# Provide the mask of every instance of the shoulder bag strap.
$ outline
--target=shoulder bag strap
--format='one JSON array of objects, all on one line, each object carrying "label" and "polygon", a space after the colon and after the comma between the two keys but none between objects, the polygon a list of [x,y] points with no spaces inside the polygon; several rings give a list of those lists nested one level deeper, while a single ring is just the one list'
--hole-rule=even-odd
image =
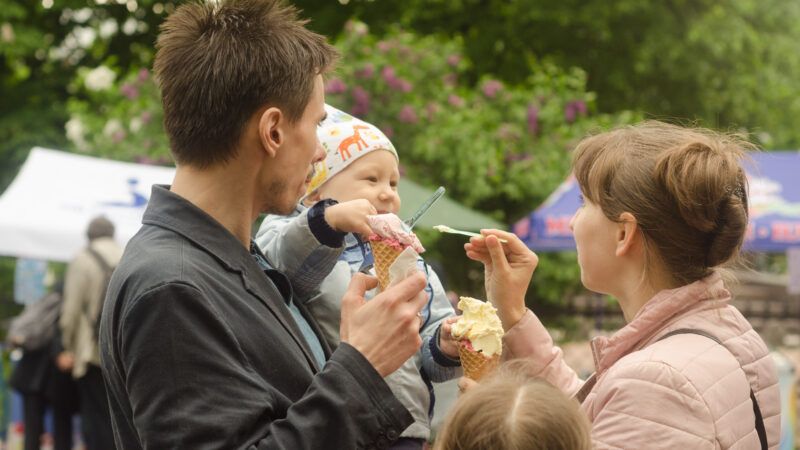
[{"label": "shoulder bag strap", "polygon": [[[758,435],[762,450],[768,450],[766,432],[762,414],[758,403],[751,386],[750,391],[750,398],[752,402],[755,419],[755,428]],[[730,352],[717,337],[703,330],[683,328],[674,330],[660,337],[657,341],[660,341],[672,336],[680,334],[694,334],[703,336],[716,342]]]}]

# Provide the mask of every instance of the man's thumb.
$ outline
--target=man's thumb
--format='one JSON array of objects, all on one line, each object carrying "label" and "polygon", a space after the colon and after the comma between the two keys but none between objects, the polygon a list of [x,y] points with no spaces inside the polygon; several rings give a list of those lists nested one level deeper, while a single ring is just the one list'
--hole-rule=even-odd
[{"label": "man's thumb", "polygon": [[341,302],[341,324],[340,329],[341,339],[346,341],[349,334],[348,329],[352,315],[365,303],[364,295],[367,291],[376,287],[378,283],[377,278],[366,275],[362,273],[356,273],[351,280],[347,290],[344,295]]}]

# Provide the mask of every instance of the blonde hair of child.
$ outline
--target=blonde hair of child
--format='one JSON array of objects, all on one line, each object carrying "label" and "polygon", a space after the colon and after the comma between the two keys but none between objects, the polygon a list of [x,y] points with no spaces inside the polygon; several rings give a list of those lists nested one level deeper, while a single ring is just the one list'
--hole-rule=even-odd
[{"label": "blonde hair of child", "polygon": [[434,450],[591,450],[590,427],[587,417],[579,410],[579,404],[548,383],[530,376],[531,370],[529,362],[525,360],[516,360],[503,364],[487,379],[461,395],[446,419],[443,427],[436,437]]},{"label": "blonde hair of child", "polygon": [[655,121],[647,121],[589,137],[579,143],[573,155],[574,174],[586,199],[599,206],[608,219],[619,223],[622,212],[633,214],[644,236],[648,271],[654,261],[660,261],[676,286],[688,284],[708,276],[715,268],[739,262],[739,252],[744,240],[748,223],[747,179],[741,164],[747,152],[755,147],[740,135],[720,133],[700,128],[688,128]]}]

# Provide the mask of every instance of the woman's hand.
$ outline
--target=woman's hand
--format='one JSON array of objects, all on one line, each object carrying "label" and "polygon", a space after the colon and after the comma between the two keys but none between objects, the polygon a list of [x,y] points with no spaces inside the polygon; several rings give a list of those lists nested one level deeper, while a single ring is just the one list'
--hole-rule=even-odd
[{"label": "woman's hand", "polygon": [[[488,300],[497,307],[499,317],[505,330],[514,326],[523,316],[526,310],[525,301],[525,295],[538,262],[538,258],[515,234],[499,230],[481,230],[481,236],[471,238],[469,243],[465,245],[466,254],[469,258],[483,263],[485,270],[485,284]],[[508,243],[502,244],[499,239],[504,239]]]},{"label": "woman's hand", "polygon": [[442,323],[439,335],[439,343],[438,341],[439,348],[444,354],[454,359],[458,359],[459,357],[458,341],[452,336],[452,326],[458,319],[457,315],[445,319]]}]

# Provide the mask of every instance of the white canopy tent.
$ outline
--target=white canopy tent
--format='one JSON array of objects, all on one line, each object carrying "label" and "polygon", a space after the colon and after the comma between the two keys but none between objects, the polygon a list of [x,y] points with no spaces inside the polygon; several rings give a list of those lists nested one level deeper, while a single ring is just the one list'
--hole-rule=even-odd
[{"label": "white canopy tent", "polygon": [[[100,214],[109,218],[116,226],[115,240],[124,245],[138,230],[153,184],[170,184],[174,176],[175,168],[154,166],[115,161],[36,147],[31,151],[17,176],[0,198],[0,255],[51,261],[69,261],[86,243],[85,231],[90,220]],[[502,224],[476,211],[471,210],[445,197],[420,220],[418,228],[431,227],[437,224],[449,223],[461,229],[476,230],[483,228],[506,228]],[[404,178],[398,187],[403,201],[399,216],[409,218],[433,191]]]},{"label": "white canopy tent", "polygon": [[86,243],[86,227],[92,218],[103,214],[116,225],[115,239],[124,245],[141,226],[141,219],[153,184],[170,184],[176,169],[107,160],[37,147],[32,150],[17,176],[0,198],[0,255],[55,261],[69,261]]}]

